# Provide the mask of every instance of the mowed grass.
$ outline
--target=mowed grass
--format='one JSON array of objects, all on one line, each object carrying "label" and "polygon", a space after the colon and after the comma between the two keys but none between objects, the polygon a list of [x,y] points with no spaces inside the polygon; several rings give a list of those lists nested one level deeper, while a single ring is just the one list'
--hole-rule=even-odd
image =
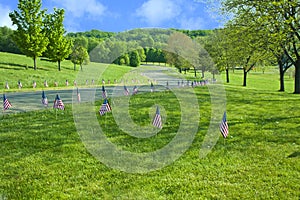
[{"label": "mowed grass", "polygon": [[[142,174],[132,174],[109,168],[96,159],[87,151],[76,130],[73,118],[71,105],[66,105],[66,111],[58,111],[57,118],[54,110],[49,109],[33,112],[5,115],[0,122],[0,166],[0,197],[11,199],[300,199],[300,137],[299,133],[300,127],[300,106],[299,95],[295,95],[288,92],[281,93],[277,92],[277,77],[274,73],[270,79],[263,75],[249,75],[249,87],[241,87],[242,75],[236,72],[232,77],[232,83],[225,84],[227,99],[227,118],[229,126],[229,137],[224,141],[221,137],[210,153],[205,158],[199,159],[199,152],[210,121],[211,109],[210,98],[208,88],[204,87],[195,88],[200,108],[200,122],[197,134],[192,145],[180,158],[170,165],[160,170]],[[174,138],[180,117],[179,106],[172,92],[139,94],[131,98],[130,114],[137,124],[150,124],[149,108],[159,102],[164,105],[168,114],[167,123],[162,131],[152,138],[144,139],[137,139],[122,132],[116,125],[111,112],[100,118],[98,111],[102,102],[95,102],[94,111],[109,140],[129,151],[138,152],[148,152],[162,147]]]},{"label": "mowed grass", "polygon": [[[41,58],[37,58],[37,70],[33,70],[33,60],[30,58],[22,55],[7,53],[0,52],[0,88],[6,92],[13,91],[18,91],[18,81],[22,81],[21,82],[23,86],[22,90],[33,90],[33,82],[35,81],[37,85],[36,90],[47,89],[53,89],[72,88],[74,85],[74,80],[76,80],[78,86],[84,86],[84,87],[92,85],[92,79],[96,80],[95,81],[95,85],[102,85],[102,79],[104,79],[106,84],[108,84],[108,80],[110,80],[110,84],[114,84],[114,79],[119,84],[123,78],[123,75],[134,69],[134,68],[126,66],[112,65],[103,64],[95,63],[90,63],[87,65],[83,65],[83,71],[80,71],[80,67],[78,64],[74,72],[74,65],[68,60],[64,60],[61,64],[61,71],[58,71],[57,63],[47,61]],[[98,68],[98,69],[96,74],[87,74],[84,80],[78,80],[78,73],[84,73],[90,69],[90,68]],[[5,90],[5,85],[7,81],[10,88],[9,90]],[[128,79],[136,78],[137,75],[129,75]],[[44,81],[47,81],[49,87],[47,88],[44,87]],[[66,79],[69,83],[69,87],[66,86]],[[58,86],[53,85],[57,81]]]}]

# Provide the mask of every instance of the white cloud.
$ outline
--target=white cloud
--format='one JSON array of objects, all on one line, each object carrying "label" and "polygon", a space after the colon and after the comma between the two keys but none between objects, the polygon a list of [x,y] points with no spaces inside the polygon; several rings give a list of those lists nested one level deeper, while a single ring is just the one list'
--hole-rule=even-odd
[{"label": "white cloud", "polygon": [[0,27],[6,26],[10,28],[15,29],[15,28],[16,27],[12,26],[12,22],[9,16],[9,13],[12,11],[9,9],[10,8],[1,4],[0,5]]},{"label": "white cloud", "polygon": [[204,18],[198,17],[196,17],[192,18],[194,17],[189,18],[185,17],[181,17],[178,21],[180,25],[181,28],[190,30],[194,30],[205,29],[207,24],[206,20],[202,19]]},{"label": "white cloud", "polygon": [[136,10],[136,15],[143,18],[142,19],[142,20],[147,22],[149,25],[153,26],[157,26],[161,24],[174,18],[180,14],[181,10],[179,6],[173,1],[169,0],[148,0],[148,1],[144,3],[141,7]]},{"label": "white cloud", "polygon": [[60,4],[66,11],[66,13],[70,13],[73,17],[79,18],[84,16],[93,17],[97,17],[103,15],[107,8],[102,4],[96,0],[62,0],[52,0],[58,4]]}]

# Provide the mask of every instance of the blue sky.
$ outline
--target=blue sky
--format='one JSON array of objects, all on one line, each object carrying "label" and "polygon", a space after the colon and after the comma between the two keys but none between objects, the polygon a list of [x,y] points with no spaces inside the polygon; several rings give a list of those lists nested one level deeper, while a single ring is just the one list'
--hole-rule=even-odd
[{"label": "blue sky", "polygon": [[[146,28],[150,27],[163,28],[173,28],[193,30],[204,29],[214,29],[222,26],[220,19],[214,10],[215,4],[202,0],[43,0],[42,2],[43,8],[47,8],[48,12],[53,12],[53,8],[65,8],[65,27],[68,32],[72,32],[87,31],[92,29],[96,29],[105,31],[120,32],[137,28]],[[5,26],[12,27],[8,13],[17,9],[18,0],[12,0],[6,1],[0,0],[0,26]]]}]

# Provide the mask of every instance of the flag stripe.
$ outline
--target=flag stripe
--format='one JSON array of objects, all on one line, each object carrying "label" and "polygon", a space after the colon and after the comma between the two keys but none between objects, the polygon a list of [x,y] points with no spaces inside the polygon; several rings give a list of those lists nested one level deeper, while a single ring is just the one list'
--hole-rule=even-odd
[{"label": "flag stripe", "polygon": [[159,128],[162,128],[162,121],[161,116],[159,110],[159,109],[157,106],[156,113],[152,122],[152,125]]},{"label": "flag stripe", "polygon": [[227,137],[229,132],[228,127],[228,125],[226,117],[226,112],[225,110],[220,126],[220,131],[223,137],[225,138]]},{"label": "flag stripe", "polygon": [[124,87],[124,95],[127,96],[129,95],[129,91],[125,85]]},{"label": "flag stripe", "polygon": [[111,108],[107,100],[108,99],[105,99],[102,105],[103,106],[101,106],[99,111],[100,115],[104,115],[106,112],[110,112],[111,110]]},{"label": "flag stripe", "polygon": [[11,103],[9,102],[7,98],[4,97],[3,106],[4,110],[6,110],[10,108],[11,107],[12,107]]},{"label": "flag stripe", "polygon": [[54,103],[53,108],[55,108],[59,109],[64,110],[64,105],[62,101],[57,94],[55,101],[54,99]]}]

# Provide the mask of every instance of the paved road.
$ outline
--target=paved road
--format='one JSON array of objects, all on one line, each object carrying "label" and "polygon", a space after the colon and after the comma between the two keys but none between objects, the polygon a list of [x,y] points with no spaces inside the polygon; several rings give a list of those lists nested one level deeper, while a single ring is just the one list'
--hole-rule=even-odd
[{"label": "paved road", "polygon": [[[181,85],[183,82],[186,86],[187,81],[182,78],[178,78],[178,73],[165,67],[153,66],[147,66],[138,68],[139,72],[143,75],[154,81],[155,91],[161,91],[166,90],[167,82],[169,88],[178,87],[178,81]],[[45,107],[41,104],[42,94],[42,89],[41,91],[27,92],[17,92],[7,93],[6,96],[13,106],[13,107],[4,113],[9,113],[24,112],[36,110],[45,109]],[[59,90],[49,90],[45,91],[47,97],[49,102],[49,107],[52,107],[56,94],[59,94],[65,105],[66,104],[71,104],[73,99],[76,100],[76,88],[69,88],[71,89]],[[81,97],[81,102],[86,102],[98,100],[102,100],[102,89],[100,85],[98,88],[80,88],[79,90]],[[113,97],[114,96],[123,95],[124,90],[123,85],[119,86],[105,86],[106,91],[109,97]],[[138,92],[150,92],[150,82],[149,85],[138,85]],[[132,86],[127,86],[130,92],[132,92],[134,85],[130,85]],[[1,94],[0,99],[2,101],[3,94]],[[3,114],[1,111],[1,115]]]}]

